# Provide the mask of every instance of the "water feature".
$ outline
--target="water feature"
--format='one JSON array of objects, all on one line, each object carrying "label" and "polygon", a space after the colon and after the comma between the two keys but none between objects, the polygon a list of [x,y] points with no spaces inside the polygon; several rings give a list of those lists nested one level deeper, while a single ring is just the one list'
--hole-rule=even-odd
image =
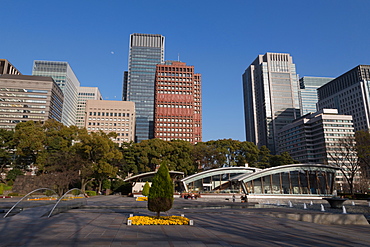
[{"label": "water feature", "polygon": [[294,207],[293,206],[292,202],[290,200],[289,203],[288,203],[290,208]]},{"label": "water feature", "polygon": [[[54,206],[50,212],[48,216],[49,218],[54,212],[54,214],[74,208],[78,208],[82,206],[87,204],[87,200],[86,198],[80,189],[74,188],[72,189],[71,189],[61,196]],[[58,208],[56,207],[59,206]]]},{"label": "water feature", "polygon": [[303,209],[307,209],[307,206],[305,202],[303,205]]},{"label": "water feature", "polygon": [[324,212],[325,212],[325,209],[322,203],[321,206],[321,211]]},{"label": "water feature", "polygon": [[[2,218],[6,218],[11,212],[16,212],[18,213],[25,210],[22,209],[27,208],[31,208],[39,206],[51,204],[51,202],[53,202],[58,198],[58,194],[53,190],[48,188],[41,188],[33,190],[24,196],[17,202],[8,211]],[[43,193],[38,193],[36,192],[40,192],[43,191]],[[27,197],[27,200],[23,200],[26,199]]]},{"label": "water feature", "polygon": [[347,214],[347,212],[345,206],[343,204],[342,208],[343,210],[342,214]]},{"label": "water feature", "polygon": [[355,202],[353,200],[352,202],[352,206],[355,206]]},{"label": "water feature", "polygon": [[310,201],[310,206],[313,206],[313,201]]}]

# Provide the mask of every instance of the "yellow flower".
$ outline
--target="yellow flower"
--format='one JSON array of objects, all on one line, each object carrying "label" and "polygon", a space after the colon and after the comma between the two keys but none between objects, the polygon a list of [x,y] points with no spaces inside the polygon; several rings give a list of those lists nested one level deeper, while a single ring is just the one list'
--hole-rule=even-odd
[{"label": "yellow flower", "polygon": [[134,217],[129,217],[128,220],[131,220],[131,224],[134,225],[189,225],[189,219],[185,217],[179,216],[161,216],[159,219],[153,216],[132,216]]}]

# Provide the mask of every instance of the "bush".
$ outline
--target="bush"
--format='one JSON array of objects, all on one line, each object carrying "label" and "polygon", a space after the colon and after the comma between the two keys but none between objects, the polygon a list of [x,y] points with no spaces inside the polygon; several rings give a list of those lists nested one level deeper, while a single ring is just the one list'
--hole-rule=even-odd
[{"label": "bush", "polygon": [[85,191],[85,193],[89,196],[96,196],[96,191]]},{"label": "bush", "polygon": [[19,196],[19,194],[17,193],[9,193],[8,196]]},{"label": "bush", "polygon": [[125,182],[121,180],[117,180],[112,182],[112,187],[113,193],[121,193],[123,195],[127,195],[132,192],[132,186],[129,182]]},{"label": "bush", "polygon": [[4,189],[3,184],[0,184],[0,195],[4,195],[3,194]]},{"label": "bush", "polygon": [[142,191],[142,195],[147,196],[149,195],[150,186],[148,182],[146,182],[144,186]]},{"label": "bush", "polygon": [[148,207],[149,211],[156,212],[158,219],[160,216],[160,212],[166,212],[172,208],[173,200],[173,183],[170,177],[168,169],[166,164],[162,164],[153,178],[152,186],[150,187],[148,199]]},{"label": "bush", "polygon": [[79,189],[75,189],[73,190],[72,191],[72,195],[76,196],[81,194],[81,191]]}]

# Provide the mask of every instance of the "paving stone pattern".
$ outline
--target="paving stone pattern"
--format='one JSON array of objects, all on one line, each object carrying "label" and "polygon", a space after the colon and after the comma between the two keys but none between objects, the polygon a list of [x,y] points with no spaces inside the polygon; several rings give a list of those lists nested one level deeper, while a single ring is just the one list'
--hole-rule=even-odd
[{"label": "paving stone pattern", "polygon": [[[194,226],[128,226],[126,222],[130,213],[137,215],[155,215],[146,209],[146,202],[137,202],[132,198],[116,196],[96,196],[88,199],[88,204],[83,208],[70,210],[64,213],[58,214],[50,218],[30,216],[2,218],[4,214],[0,214],[0,246],[310,246],[370,246],[370,225],[361,226],[355,225],[323,225],[268,216],[267,213],[280,211],[293,212],[300,209],[282,207],[276,208],[261,208],[247,207],[239,203],[203,199],[193,200],[187,200],[176,198],[173,209],[162,215],[178,215],[183,214],[194,221]],[[9,201],[0,200],[0,209],[9,205]]]}]

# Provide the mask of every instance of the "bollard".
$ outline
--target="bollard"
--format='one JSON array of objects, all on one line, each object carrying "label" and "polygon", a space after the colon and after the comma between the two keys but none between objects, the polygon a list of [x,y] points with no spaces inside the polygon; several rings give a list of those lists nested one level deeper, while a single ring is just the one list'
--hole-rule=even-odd
[{"label": "bollard", "polygon": [[132,221],[131,220],[127,220],[127,225],[131,226],[132,225]]},{"label": "bollard", "polygon": [[193,225],[193,220],[190,220],[189,223],[189,225]]}]

